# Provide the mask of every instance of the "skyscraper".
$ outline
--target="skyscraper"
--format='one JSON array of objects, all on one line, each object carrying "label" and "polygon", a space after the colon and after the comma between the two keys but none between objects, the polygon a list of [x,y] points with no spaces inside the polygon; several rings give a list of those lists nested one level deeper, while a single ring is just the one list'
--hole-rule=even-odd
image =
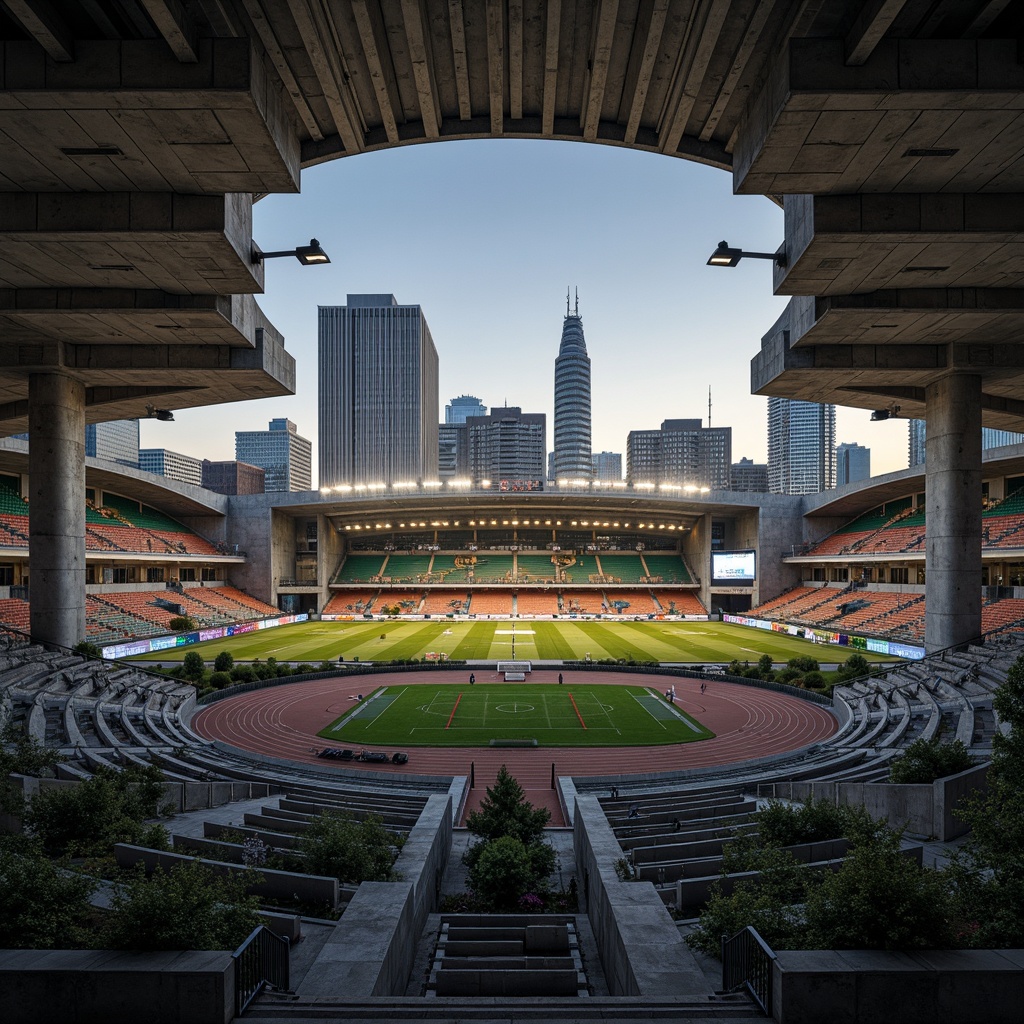
[{"label": "skyscraper", "polygon": [[469,416],[482,416],[487,414],[487,407],[475,396],[464,395],[453,398],[445,407],[445,424],[464,424]]},{"label": "skyscraper", "polygon": [[521,490],[542,488],[545,474],[546,432],[546,417],[544,413],[524,414],[520,407],[496,407],[486,416],[475,416],[467,419],[469,472],[475,484],[488,479],[495,489]]},{"label": "skyscraper", "polygon": [[731,427],[703,428],[701,419],[673,419],[663,421],[659,430],[630,431],[627,437],[627,478],[632,482],[690,484],[728,490],[730,483],[731,457]]},{"label": "skyscraper", "polygon": [[[926,424],[924,420],[911,418],[908,422],[908,463],[910,467],[924,463],[925,459]],[[1024,440],[1024,434],[990,428],[982,428],[982,450],[1019,443]]]},{"label": "skyscraper", "polygon": [[555,361],[554,394],[554,431],[553,446],[555,479],[591,479],[593,475],[591,440],[591,363],[586,348],[582,320],[579,314],[577,293],[575,310],[570,314],[568,297],[559,351]]},{"label": "skyscraper", "polygon": [[847,484],[869,479],[871,475],[870,468],[870,449],[857,443],[843,443],[836,448],[836,486],[841,486]]},{"label": "skyscraper", "polygon": [[346,306],[319,307],[319,483],[322,488],[340,484],[432,480],[438,477],[438,356],[420,305],[399,305],[391,294],[349,295]]},{"label": "skyscraper", "polygon": [[202,460],[163,448],[139,449],[139,468],[144,471],[198,486],[202,484]]},{"label": "skyscraper", "polygon": [[311,490],[311,457],[312,445],[309,440],[297,434],[297,427],[293,422],[284,418],[278,418],[270,421],[268,431],[240,431],[235,434],[236,460],[262,468],[265,472],[265,492],[306,491]]},{"label": "skyscraper", "polygon": [[85,456],[107,460],[129,466],[139,467],[139,441],[140,437],[139,420],[134,419],[99,422],[85,425]]},{"label": "skyscraper", "polygon": [[767,464],[754,463],[752,459],[741,457],[740,461],[732,464],[730,472],[730,489],[735,492],[745,492],[764,493],[768,492],[768,468]]},{"label": "skyscraper", "polygon": [[800,494],[816,493],[835,487],[836,474],[835,459],[835,406],[775,397],[769,397],[768,445],[769,489],[771,493]]},{"label": "skyscraper", "polygon": [[613,482],[622,480],[622,454],[608,451],[594,452],[592,457],[593,471],[593,478],[598,481]]}]

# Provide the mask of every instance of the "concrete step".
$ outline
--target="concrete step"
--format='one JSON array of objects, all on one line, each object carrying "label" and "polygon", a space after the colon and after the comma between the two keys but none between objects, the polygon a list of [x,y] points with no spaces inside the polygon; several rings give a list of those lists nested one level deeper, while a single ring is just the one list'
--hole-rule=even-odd
[{"label": "concrete step", "polygon": [[694,1024],[737,1024],[764,1019],[764,1015],[746,995],[740,994],[699,997],[593,997],[577,999],[520,998],[461,998],[457,999],[404,997],[328,1002],[310,1002],[269,994],[260,997],[235,1024],[255,1019],[267,1024],[311,1024],[316,1021],[344,1021],[348,1024],[375,1024],[380,1021],[430,1021],[438,1024],[468,1022],[483,1024],[562,1024],[593,1021],[603,1024],[630,1024],[642,1020],[685,1021]]}]

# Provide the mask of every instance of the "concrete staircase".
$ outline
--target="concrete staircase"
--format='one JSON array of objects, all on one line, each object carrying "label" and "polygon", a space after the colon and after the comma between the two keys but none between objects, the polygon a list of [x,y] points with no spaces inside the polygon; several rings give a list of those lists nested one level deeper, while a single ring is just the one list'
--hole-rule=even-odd
[{"label": "concrete staircase", "polygon": [[654,997],[524,998],[520,999],[388,997],[374,999],[307,1002],[275,994],[267,994],[260,997],[236,1023],[255,1020],[268,1024],[304,1024],[316,1021],[344,1021],[348,1024],[359,1024],[383,1021],[419,1021],[455,1024],[462,1022],[484,1022],[490,1024],[563,1024],[594,1021],[603,1024],[624,1024],[644,1020],[689,1022],[693,1024],[738,1024],[766,1018],[745,994],[668,997]]}]

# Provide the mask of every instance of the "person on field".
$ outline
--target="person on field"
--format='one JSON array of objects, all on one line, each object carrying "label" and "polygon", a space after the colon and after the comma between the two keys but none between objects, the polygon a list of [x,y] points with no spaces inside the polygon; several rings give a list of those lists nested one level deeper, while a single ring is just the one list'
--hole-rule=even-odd
[{"label": "person on field", "polygon": [[474,673],[470,673],[469,680],[469,684],[474,686],[475,682],[475,675]]}]

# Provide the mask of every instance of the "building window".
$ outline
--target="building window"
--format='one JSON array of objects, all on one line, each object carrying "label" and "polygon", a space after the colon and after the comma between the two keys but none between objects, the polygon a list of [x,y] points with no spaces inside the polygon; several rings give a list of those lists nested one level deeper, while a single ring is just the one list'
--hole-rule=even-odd
[{"label": "building window", "polygon": [[192,582],[196,581],[196,571],[194,567],[181,567],[179,570],[179,580],[182,582]]},{"label": "building window", "polygon": [[907,584],[909,581],[909,570],[905,567],[892,567],[890,570],[890,582],[896,584]]},{"label": "building window", "polygon": [[146,582],[151,583],[160,583],[165,581],[165,570],[160,567],[148,567],[146,570]]},{"label": "building window", "polygon": [[14,568],[13,564],[4,564],[0,566],[0,586],[10,586],[14,585]]},{"label": "building window", "polygon": [[218,580],[218,570],[214,567],[203,567],[201,570],[201,579],[204,581],[214,581]]}]

